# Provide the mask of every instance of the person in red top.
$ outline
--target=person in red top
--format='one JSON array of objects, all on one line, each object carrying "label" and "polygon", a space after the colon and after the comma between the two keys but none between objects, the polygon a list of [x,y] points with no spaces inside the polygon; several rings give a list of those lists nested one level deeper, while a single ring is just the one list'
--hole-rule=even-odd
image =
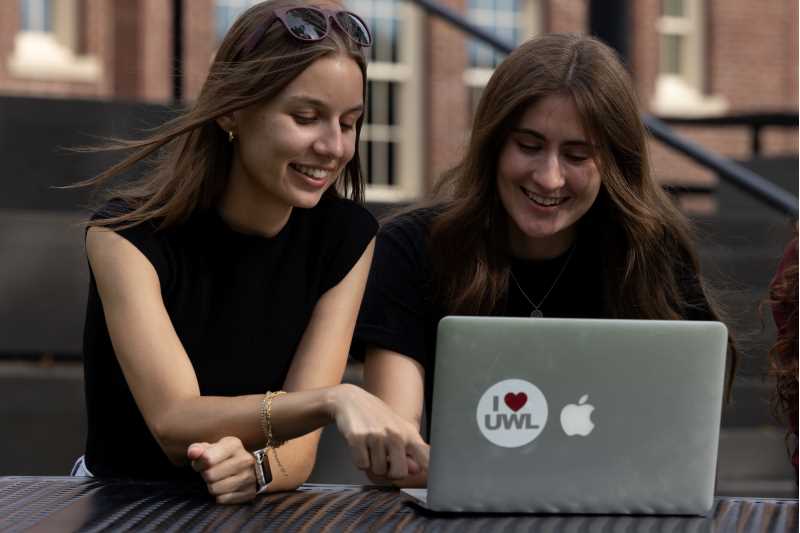
[{"label": "person in red top", "polygon": [[796,236],[787,247],[769,288],[769,303],[771,304],[773,317],[778,332],[776,341],[770,351],[770,373],[776,377],[776,389],[773,401],[773,406],[777,418],[787,425],[787,444],[796,475],[798,471],[798,450],[797,446],[798,428],[798,240]]}]

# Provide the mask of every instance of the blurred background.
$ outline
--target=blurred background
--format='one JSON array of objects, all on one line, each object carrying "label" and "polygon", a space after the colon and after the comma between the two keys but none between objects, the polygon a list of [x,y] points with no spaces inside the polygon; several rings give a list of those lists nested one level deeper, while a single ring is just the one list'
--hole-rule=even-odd
[{"label": "blurred background", "polygon": [[[767,375],[767,352],[776,335],[768,309],[758,310],[797,216],[798,162],[798,2],[791,0],[439,0],[438,4],[461,21],[461,30],[416,0],[352,0],[344,3],[367,20],[377,39],[370,51],[368,113],[361,141],[369,206],[377,213],[424,197],[436,176],[456,162],[468,136],[472,113],[482,89],[503,54],[462,29],[481,30],[512,46],[536,34],[565,31],[594,33],[616,47],[632,74],[653,135],[651,145],[655,175],[696,224],[704,271],[718,290],[743,355],[731,403],[724,408],[720,448],[718,494],[797,497],[794,473],[787,456],[783,430],[770,414],[771,379]],[[0,436],[0,474],[67,474],[74,459],[82,453],[85,425],[80,358],[88,274],[79,222],[86,217],[87,192],[52,189],[93,175],[114,161],[112,154],[76,155],[63,148],[96,143],[108,136],[134,137],[174,115],[198,94],[215,49],[232,21],[255,0],[0,0],[0,157],[4,169],[0,182]],[[314,481],[362,482],[333,431],[325,434]],[[361,371],[355,363],[348,368],[347,379],[358,383]],[[756,185],[742,186],[755,175]]]}]

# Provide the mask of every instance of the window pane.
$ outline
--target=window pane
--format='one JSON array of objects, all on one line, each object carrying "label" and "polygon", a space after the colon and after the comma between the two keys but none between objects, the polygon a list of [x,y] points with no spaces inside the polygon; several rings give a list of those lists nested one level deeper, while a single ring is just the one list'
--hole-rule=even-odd
[{"label": "window pane", "polygon": [[21,29],[26,30],[30,30],[30,0],[20,0],[20,25]]},{"label": "window pane", "polygon": [[682,0],[662,0],[662,16],[685,17],[686,15],[684,1]]},{"label": "window pane", "polygon": [[372,141],[366,142],[361,143],[359,148],[362,161],[362,172],[367,178],[367,184],[374,185],[391,186],[397,183],[396,179],[395,164],[397,145],[393,142]]},{"label": "window pane", "polygon": [[349,0],[345,2],[346,7],[354,12],[364,19],[373,34],[374,42],[372,47],[368,49],[371,61],[395,63],[400,61],[399,52],[403,21],[399,12],[401,0]]},{"label": "window pane", "polygon": [[671,74],[681,74],[683,66],[682,58],[684,42],[684,37],[677,35],[662,35],[661,40],[661,72]]},{"label": "window pane", "polygon": [[495,0],[495,9],[499,12],[504,12],[508,13],[515,12],[517,8],[515,4],[516,4],[515,0]]},{"label": "window pane", "polygon": [[397,182],[396,176],[395,157],[401,148],[399,144],[397,118],[401,111],[399,104],[398,92],[400,87],[398,82],[371,80],[368,83],[368,96],[365,123],[366,128],[362,132],[362,146],[363,170],[369,184],[378,185],[391,185]]},{"label": "window pane", "polygon": [[215,8],[214,12],[215,20],[215,31],[217,42],[221,42],[228,30],[235,21],[237,17],[249,7],[260,2],[262,0],[215,0]]},{"label": "window pane", "polygon": [[229,20],[229,8],[223,6],[217,5],[215,9],[215,32],[218,43],[223,40],[224,36],[231,24]]},{"label": "window pane", "polygon": [[53,23],[52,19],[53,13],[52,4],[53,0],[20,0],[20,26],[24,31],[53,32]]},{"label": "window pane", "polygon": [[[468,0],[468,17],[470,21],[483,29],[512,44],[517,44],[523,35],[522,20],[522,9],[521,0]],[[467,42],[469,66],[473,68],[494,68],[503,60],[504,54],[497,52],[491,47],[483,44],[473,39]]]},{"label": "window pane", "polygon": [[395,118],[396,114],[399,114],[398,105],[398,101],[396,97],[396,89],[397,83],[381,81],[371,80],[368,83],[367,95],[368,94],[367,110],[365,122],[372,125],[379,125],[392,126],[396,125]]},{"label": "window pane", "polygon": [[402,78],[395,78],[393,65],[402,65],[401,48],[404,23],[401,11],[401,0],[346,0],[346,7],[356,13],[366,21],[373,35],[374,43],[368,50],[370,61],[383,63],[387,69],[380,80],[368,79],[366,111],[359,149],[363,174],[370,185],[391,186],[398,184],[398,158],[403,148],[401,144],[401,120],[400,95],[403,85]]}]

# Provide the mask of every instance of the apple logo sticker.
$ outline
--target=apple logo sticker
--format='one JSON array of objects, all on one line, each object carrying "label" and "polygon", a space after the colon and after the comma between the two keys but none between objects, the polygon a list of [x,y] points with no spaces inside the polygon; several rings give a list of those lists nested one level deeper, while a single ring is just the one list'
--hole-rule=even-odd
[{"label": "apple logo sticker", "polygon": [[492,443],[498,446],[509,448],[524,446],[537,438],[546,425],[548,413],[547,401],[539,388],[527,381],[519,379],[507,379],[494,384],[486,390],[479,400],[476,411],[476,421],[483,436]]},{"label": "apple logo sticker", "polygon": [[577,435],[582,436],[586,436],[591,433],[595,426],[591,419],[591,415],[594,409],[593,405],[586,403],[588,400],[588,394],[584,394],[579,400],[578,404],[568,404],[561,410],[560,420],[562,428],[567,436],[572,436]]}]

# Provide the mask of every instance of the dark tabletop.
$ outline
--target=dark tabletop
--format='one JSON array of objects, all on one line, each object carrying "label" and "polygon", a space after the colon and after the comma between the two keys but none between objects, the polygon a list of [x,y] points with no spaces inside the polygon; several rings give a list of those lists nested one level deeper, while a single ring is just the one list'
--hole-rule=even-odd
[{"label": "dark tabletop", "polygon": [[341,485],[304,485],[299,491],[261,496],[253,504],[231,506],[217,505],[199,488],[171,484],[61,477],[0,477],[0,531],[207,531],[460,531],[635,532],[792,532],[798,530],[798,500],[718,498],[710,517],[507,515],[438,515],[425,511],[406,493],[392,489]]}]

